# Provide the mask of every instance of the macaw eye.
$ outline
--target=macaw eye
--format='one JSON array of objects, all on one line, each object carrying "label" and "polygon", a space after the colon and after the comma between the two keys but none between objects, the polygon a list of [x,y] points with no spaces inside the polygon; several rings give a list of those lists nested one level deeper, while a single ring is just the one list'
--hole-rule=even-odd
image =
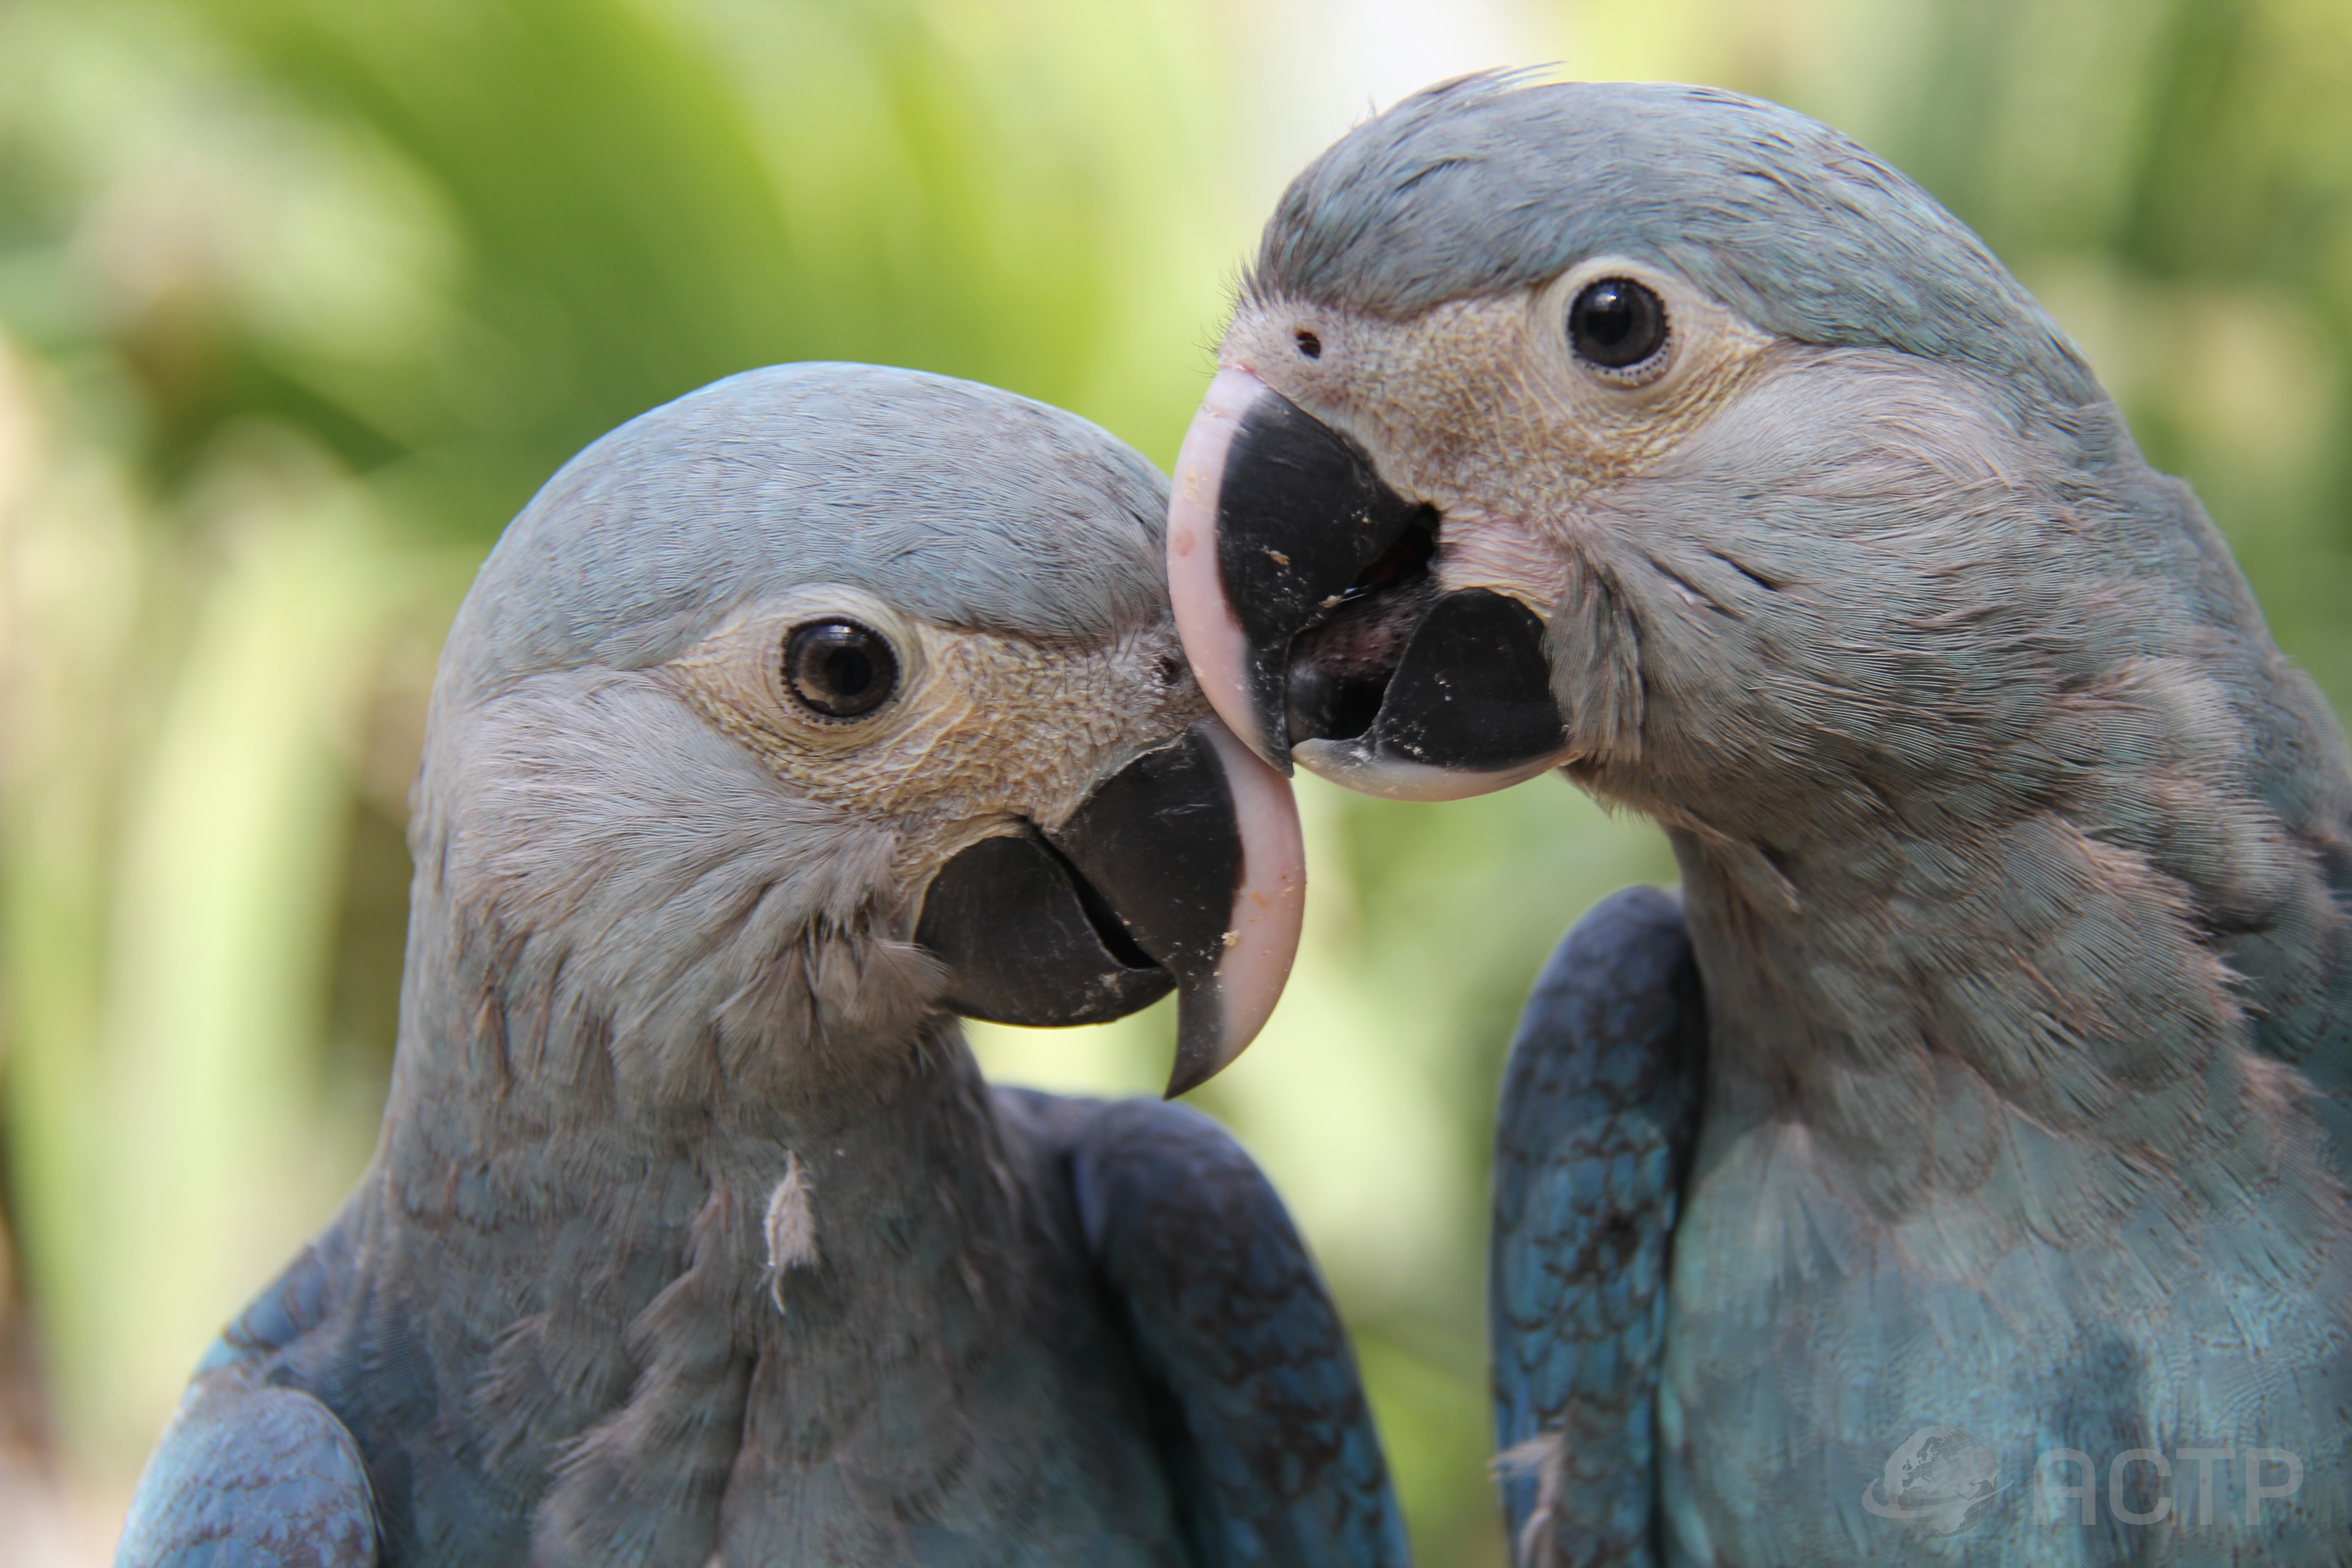
[{"label": "macaw eye", "polygon": [[885,637],[854,620],[835,619],[802,626],[790,634],[782,657],[784,682],[797,700],[818,714],[835,718],[853,718],[870,712],[888,699],[898,683],[898,658]]},{"label": "macaw eye", "polygon": [[1578,356],[1595,365],[1611,370],[1628,370],[1654,357],[1664,346],[1668,333],[1666,312],[1658,296],[1646,286],[1627,278],[1609,278],[1593,282],[1580,291],[1570,307],[1568,324],[1571,344]]}]

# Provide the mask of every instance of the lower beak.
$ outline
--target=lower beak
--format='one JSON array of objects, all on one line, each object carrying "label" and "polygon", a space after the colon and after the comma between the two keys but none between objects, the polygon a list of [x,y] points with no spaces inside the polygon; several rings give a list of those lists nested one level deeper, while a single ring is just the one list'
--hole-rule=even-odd
[{"label": "lower beak", "polygon": [[1208,719],[1107,778],[1059,828],[984,839],[953,857],[933,879],[917,927],[916,941],[946,962],[953,976],[946,1005],[968,1016],[1034,1027],[1102,1023],[1139,1010],[1173,989],[1178,994],[1178,1049],[1167,1093],[1171,1098],[1199,1086],[1232,1062],[1261,1030],[1279,997],[1296,952],[1304,911],[1305,858],[1297,810],[1286,783],[1240,744],[1217,719]]},{"label": "lower beak", "polygon": [[1168,532],[1171,598],[1188,657],[1219,715],[1269,763],[1286,772],[1293,758],[1332,781],[1371,794],[1418,799],[1454,798],[1505,787],[1562,761],[1564,725],[1551,689],[1542,620],[1521,601],[1483,588],[1441,593],[1432,572],[1444,519],[1391,489],[1360,447],[1238,367],[1216,376],[1180,451]]}]

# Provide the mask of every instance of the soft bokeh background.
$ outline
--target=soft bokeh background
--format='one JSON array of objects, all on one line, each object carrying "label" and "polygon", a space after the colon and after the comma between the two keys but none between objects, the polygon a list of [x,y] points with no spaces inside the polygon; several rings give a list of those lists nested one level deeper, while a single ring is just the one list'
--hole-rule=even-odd
[{"label": "soft bokeh background", "polygon": [[[2080,339],[2160,465],[2194,478],[2258,584],[2281,639],[2344,705],[2352,677],[2352,7],[2336,0],[0,0],[0,1561],[27,1568],[102,1563],[132,1476],[201,1344],[340,1199],[370,1150],[392,1045],[406,879],[404,802],[436,643],[476,562],[520,500],[572,450],[619,420],[729,371],[793,358],[852,356],[971,375],[1079,409],[1168,464],[1210,363],[1234,269],[1286,177],[1370,107],[1455,70],[1558,60],[1564,75],[1706,79],[1780,98],[1862,136],[1976,225]],[[1671,871],[1655,835],[1543,780],[1473,804],[1409,808],[1302,786],[1316,879],[1306,949],[1286,1003],[1251,1055],[1200,1097],[1257,1152],[1297,1209],[1349,1313],[1425,1563],[1500,1562],[1486,1462],[1481,1303],[1487,1120],[1519,994],[1557,933],[1602,892]],[[1165,1071],[1166,1019],[1073,1035],[982,1031],[992,1070],[1056,1088],[1148,1091]]]}]

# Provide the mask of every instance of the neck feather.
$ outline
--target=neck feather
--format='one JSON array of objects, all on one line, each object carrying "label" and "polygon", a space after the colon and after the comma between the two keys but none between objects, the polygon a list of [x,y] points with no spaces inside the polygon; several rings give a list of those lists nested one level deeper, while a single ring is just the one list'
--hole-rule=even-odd
[{"label": "neck feather", "polygon": [[[2019,1124],[2145,1173],[2243,1144],[2271,1163],[2315,1089],[2334,1094],[2352,1046],[2352,926],[2342,898],[2352,879],[2345,830],[2351,791],[2331,731],[2303,731],[2297,744],[2249,732],[2189,666],[2144,663],[2053,703],[2035,740],[2053,755],[2042,787],[1994,812],[1966,789],[1892,798],[1843,791],[1840,813],[1732,836],[1687,816],[1674,831],[1695,942],[1708,990],[1715,1080],[1739,1115],[1801,1120],[1825,1152],[1849,1160],[1888,1209],[1982,1184]],[[2286,756],[2303,772],[2285,781],[2257,773],[2262,760]]]}]

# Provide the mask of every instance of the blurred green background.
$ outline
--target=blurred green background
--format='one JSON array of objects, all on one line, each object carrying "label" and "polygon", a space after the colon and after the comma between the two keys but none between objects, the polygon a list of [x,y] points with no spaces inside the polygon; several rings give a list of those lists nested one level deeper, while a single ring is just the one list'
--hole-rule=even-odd
[{"label": "blurred green background", "polygon": [[[605,427],[724,373],[802,357],[877,359],[980,378],[1082,411],[1168,464],[1210,367],[1230,281],[1283,180],[1370,107],[1454,70],[1559,60],[1562,75],[1706,79],[1781,99],[1860,135],[1977,226],[2080,340],[2159,465],[2194,479],[2258,584],[2279,637],[2344,706],[2352,677],[2352,7],[2340,0],[0,0],[0,1562],[32,1568],[104,1562],[130,1482],[200,1345],[339,1201],[371,1147],[391,1049],[405,898],[404,798],[437,641],[478,557],[541,479]],[[1481,1392],[1485,1149],[1500,1057],[1521,990],[1560,929],[1613,886],[1672,874],[1657,836],[1545,780],[1472,804],[1413,808],[1343,795],[1303,784],[1315,881],[1307,945],[1285,1007],[1248,1058],[1201,1096],[1265,1162],[1317,1247],[1354,1327],[1423,1563],[1500,1563]],[[1165,1017],[1063,1036],[976,1030],[992,1072],[1055,1087],[1148,1091],[1165,1071]]]}]

